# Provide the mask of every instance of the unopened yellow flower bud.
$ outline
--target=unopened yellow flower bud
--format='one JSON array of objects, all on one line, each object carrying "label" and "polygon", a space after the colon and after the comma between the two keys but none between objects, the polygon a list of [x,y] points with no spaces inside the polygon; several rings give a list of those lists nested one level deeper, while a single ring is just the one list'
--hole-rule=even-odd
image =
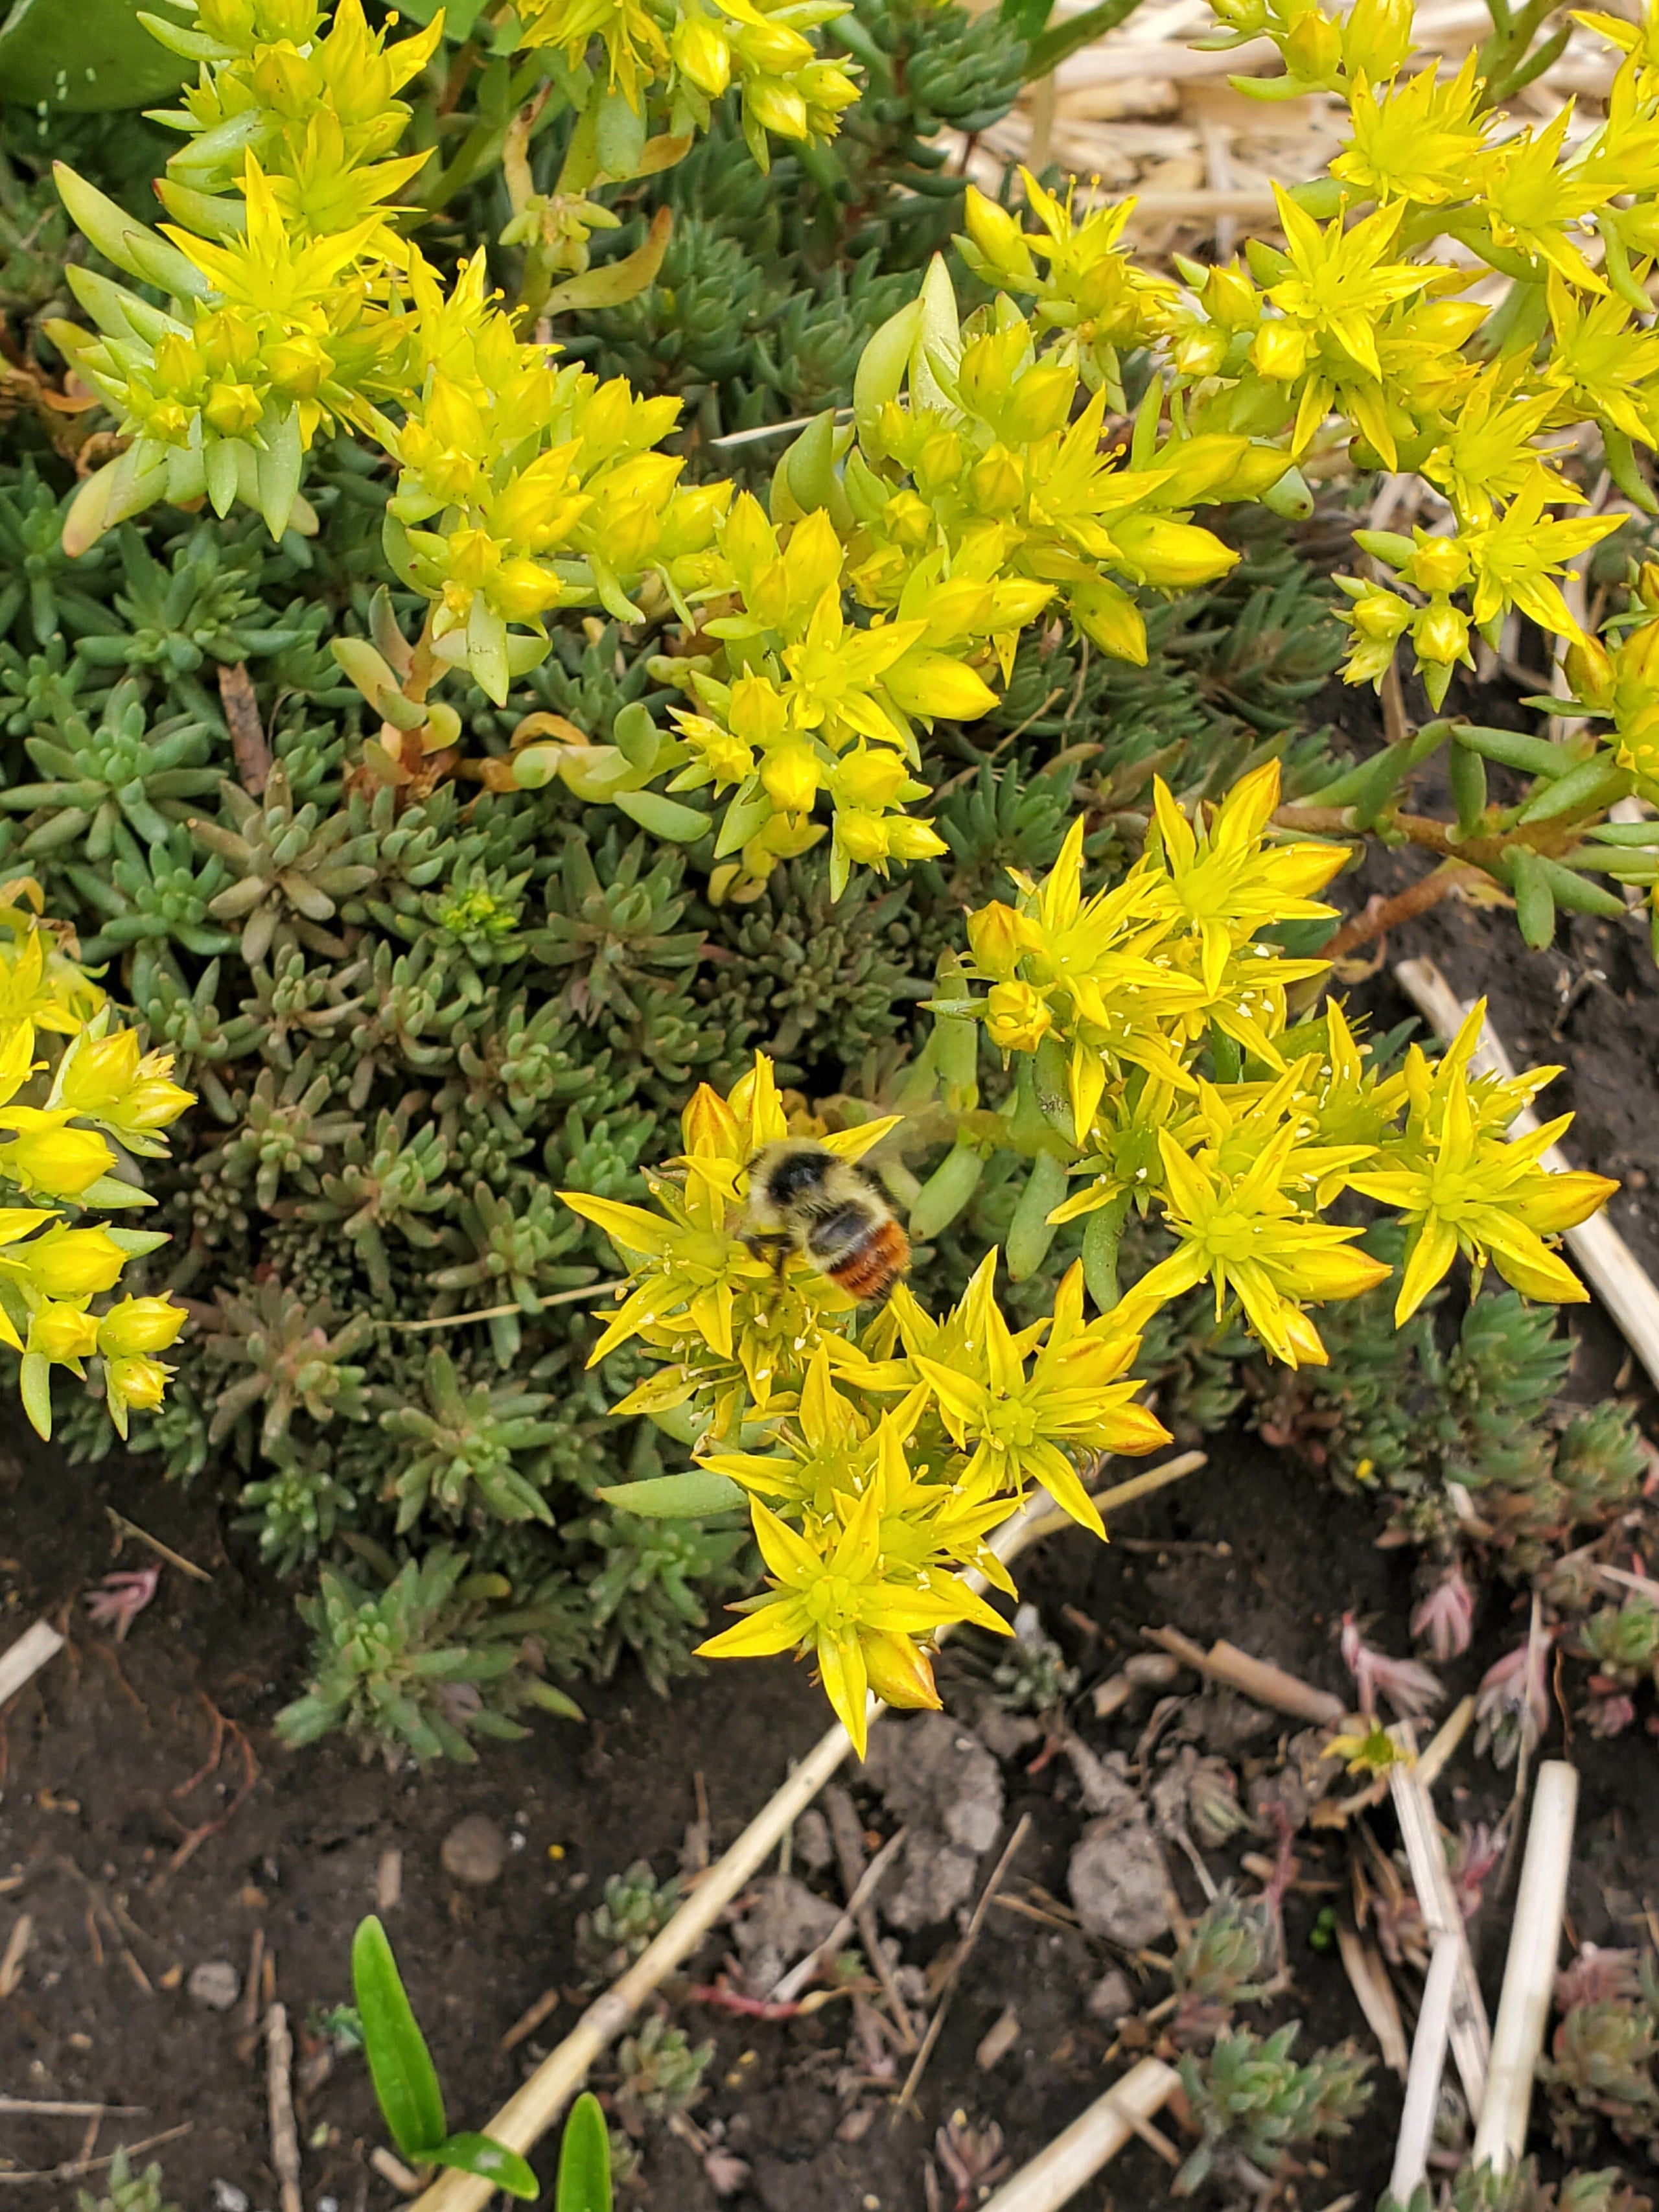
[{"label": "unopened yellow flower bud", "polygon": [[804,739],[786,739],[764,755],[760,769],[761,783],[775,807],[784,813],[796,815],[811,812],[821,782],[820,763],[812,745]]},{"label": "unopened yellow flower bud", "polygon": [[928,1656],[908,1637],[901,1633],[863,1631],[859,1640],[871,1689],[888,1706],[899,1709],[939,1709],[942,1705]]},{"label": "unopened yellow flower bud", "polygon": [[182,444],[188,441],[192,418],[191,410],[178,401],[167,401],[149,410],[144,417],[144,427],[152,436],[165,442]]},{"label": "unopened yellow flower bud", "polygon": [[1024,492],[1024,473],[1020,459],[999,441],[992,447],[975,466],[970,479],[975,501],[982,512],[994,514],[1006,513],[1018,505]]},{"label": "unopened yellow flower bud", "polygon": [[889,854],[890,819],[862,810],[845,809],[837,811],[836,821],[836,838],[849,860],[869,866],[884,860]]},{"label": "unopened yellow flower bud", "polygon": [[1272,380],[1292,381],[1302,374],[1306,365],[1310,343],[1310,334],[1291,323],[1277,320],[1262,323],[1251,344],[1249,359],[1259,374]]},{"label": "unopened yellow flower bud", "polygon": [[892,804],[908,780],[908,770],[902,759],[890,750],[861,746],[842,759],[831,775],[830,784],[836,804],[878,812]]},{"label": "unopened yellow flower bud", "polygon": [[476,591],[491,580],[501,562],[501,547],[489,533],[475,526],[453,531],[447,538],[448,566],[452,577],[464,587]]},{"label": "unopened yellow flower bud", "polygon": [[1156,516],[1130,515],[1113,526],[1112,538],[1127,567],[1138,580],[1168,589],[1190,589],[1227,573],[1241,556],[1203,527]]},{"label": "unopened yellow flower bud", "polygon": [[[0,1170],[30,1192],[40,1191],[58,1197],[77,1197],[98,1181],[114,1164],[114,1154],[102,1137],[91,1131],[65,1127],[58,1114],[41,1112],[14,1140],[0,1146]],[[8,1116],[16,1122],[25,1109],[12,1108]]]},{"label": "unopened yellow flower bud", "polygon": [[1615,691],[1612,660],[1599,640],[1586,636],[1569,645],[1564,659],[1564,667],[1572,697],[1581,703],[1609,711]]},{"label": "unopened yellow flower bud", "polygon": [[1404,571],[1409,581],[1425,594],[1444,594],[1456,590],[1468,578],[1469,564],[1467,550],[1458,539],[1444,536],[1431,536],[1419,541]]},{"label": "unopened yellow flower bud", "polygon": [[993,1042],[1005,1051],[1034,1052],[1053,1026],[1053,1016],[1041,994],[1024,981],[1013,981],[995,983],[988,995],[985,1028]]},{"label": "unopened yellow flower bud", "polygon": [[52,1304],[37,1310],[30,1318],[26,1350],[57,1363],[77,1362],[97,1350],[99,1325],[97,1318],[69,1304]]},{"label": "unopened yellow flower bud", "polygon": [[100,1114],[117,1103],[138,1076],[141,1058],[139,1039],[135,1030],[119,1030],[97,1039],[83,1038],[73,1050],[63,1072],[58,1095],[61,1104],[75,1114]]},{"label": "unopened yellow flower bud", "polygon": [[1301,17],[1281,42],[1281,51],[1290,72],[1310,84],[1334,86],[1342,59],[1342,35],[1339,26],[1313,9]]},{"label": "unopened yellow flower bud", "polygon": [[176,395],[193,390],[202,375],[202,362],[197,348],[189,337],[178,331],[165,331],[156,341],[154,352],[154,375],[156,387],[161,393]]},{"label": "unopened yellow flower bud", "polygon": [[1636,595],[1649,610],[1659,611],[1659,562],[1650,560],[1641,563],[1636,581]]},{"label": "unopened yellow flower bud", "polygon": [[712,100],[722,96],[731,80],[732,46],[719,27],[707,16],[686,15],[678,24],[671,43],[674,63],[693,85]]},{"label": "unopened yellow flower bud", "polygon": [[489,586],[489,599],[501,614],[508,620],[532,621],[559,602],[564,588],[556,574],[528,558],[514,557],[504,560]]},{"label": "unopened yellow flower bud", "polygon": [[1418,615],[1413,625],[1413,644],[1420,661],[1447,666],[1468,654],[1468,618],[1460,609],[1444,601],[1430,605]]},{"label": "unopened yellow flower bud", "polygon": [[206,368],[214,376],[246,380],[241,375],[260,357],[260,334],[242,311],[234,308],[222,308],[206,316],[196,325],[194,338]]},{"label": "unopened yellow flower bud", "polygon": [[262,404],[257,392],[247,384],[237,382],[216,383],[210,391],[201,410],[208,422],[224,436],[240,436],[257,425],[262,414]]},{"label": "unopened yellow flower bud", "polygon": [[1349,75],[1362,75],[1375,86],[1395,76],[1413,49],[1413,0],[1356,0],[1340,32],[1343,56]]},{"label": "unopened yellow flower bud", "polygon": [[885,674],[884,680],[888,694],[904,711],[927,717],[944,717],[953,720],[974,720],[989,711],[996,703],[995,695],[973,669],[945,653],[916,647],[905,653]]},{"label": "unopened yellow flower bud", "polygon": [[785,82],[773,78],[761,77],[746,81],[744,88],[744,106],[762,126],[786,138],[799,140],[808,137],[808,125],[805,101],[799,94]]},{"label": "unopened yellow flower bud", "polygon": [[1012,443],[1036,441],[1062,426],[1069,415],[1077,382],[1076,371],[1058,362],[1038,362],[1018,380],[1002,417],[1003,434]]},{"label": "unopened yellow flower bud", "polygon": [[933,531],[933,520],[932,507],[915,491],[905,488],[887,502],[882,513],[882,528],[900,544],[914,549],[923,546]]},{"label": "unopened yellow flower bud", "polygon": [[1011,276],[1026,273],[1031,266],[1029,250],[1019,223],[1014,216],[969,184],[967,191],[964,210],[965,226],[972,240],[999,272]]},{"label": "unopened yellow flower bud", "polygon": [[173,1370],[155,1360],[142,1355],[110,1360],[106,1370],[106,1389],[123,1405],[135,1411],[150,1411],[162,1402],[167,1382]]},{"label": "unopened yellow flower bud", "polygon": [[782,696],[765,677],[740,677],[732,687],[729,718],[732,729],[749,745],[769,745],[781,739],[785,726],[785,705]]},{"label": "unopened yellow flower bud", "polygon": [[983,333],[964,346],[958,370],[957,391],[963,408],[969,412],[990,421],[999,413],[1031,349],[1030,332],[1024,323],[1015,322],[1002,329]]},{"label": "unopened yellow flower bud", "polygon": [[927,439],[915,461],[914,471],[918,487],[926,496],[953,485],[961,471],[963,456],[961,439],[955,430],[939,429]]},{"label": "unopened yellow flower bud", "polygon": [[1172,348],[1171,357],[1174,367],[1183,378],[1195,380],[1217,373],[1226,356],[1229,344],[1228,334],[1218,327],[1205,325],[1185,331]]},{"label": "unopened yellow flower bud", "polygon": [[1260,319],[1261,299],[1247,275],[1234,267],[1213,266],[1206,276],[1200,296],[1205,308],[1213,321],[1229,331],[1251,326]]},{"label": "unopened yellow flower bud", "polygon": [[967,924],[968,940],[975,963],[981,975],[1000,980],[1011,979],[1025,947],[1024,919],[1009,904],[997,900],[969,915]]},{"label": "unopened yellow flower bud", "polygon": [[945,841],[936,833],[928,821],[900,814],[888,818],[888,848],[890,857],[900,861],[914,861],[935,857],[949,849]]},{"label": "unopened yellow flower bud", "polygon": [[1353,605],[1349,616],[1353,627],[1362,636],[1373,641],[1391,642],[1399,637],[1413,621],[1413,610],[1409,603],[1397,594],[1378,587],[1370,587]]},{"label": "unopened yellow flower bud", "polygon": [[272,346],[265,355],[265,364],[274,385],[289,398],[312,398],[333,368],[331,357],[314,337],[300,331]]},{"label": "unopened yellow flower bud", "polygon": [[175,1341],[185,1318],[185,1309],[165,1297],[136,1297],[124,1299],[102,1317],[98,1325],[98,1348],[106,1356],[125,1356],[163,1350]]},{"label": "unopened yellow flower bud", "polygon": [[33,1287],[53,1300],[83,1297],[111,1290],[118,1279],[128,1257],[102,1227],[82,1230],[58,1229],[29,1244],[14,1248],[7,1259],[26,1271]]}]

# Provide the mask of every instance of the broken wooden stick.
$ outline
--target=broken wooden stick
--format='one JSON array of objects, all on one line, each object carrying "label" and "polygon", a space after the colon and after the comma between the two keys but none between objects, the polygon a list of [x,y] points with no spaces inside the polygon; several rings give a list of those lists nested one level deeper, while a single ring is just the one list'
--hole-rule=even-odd
[{"label": "broken wooden stick", "polygon": [[1410,2057],[1404,2105],[1390,2185],[1390,2194],[1404,2206],[1426,2178],[1426,2159],[1431,2145],[1451,2019],[1452,2006],[1462,1964],[1462,1951],[1455,1936],[1443,1932],[1435,1940]]},{"label": "broken wooden stick", "polygon": [[38,1621],[0,1656],[0,1708],[64,1647],[64,1639],[47,1620]]},{"label": "broken wooden stick", "polygon": [[1149,2122],[1178,2087],[1178,2076],[1171,2068],[1155,2057],[1142,2058],[1109,2090],[1092,2104],[1042,2152],[1005,2183],[982,2208],[982,2212],[1057,2212]]},{"label": "broken wooden stick", "polygon": [[277,2001],[270,2005],[265,2021],[268,2109],[273,2168],[279,2182],[283,2212],[304,2212],[300,2178],[300,2156],[292,2095],[293,2046],[284,2005]]},{"label": "broken wooden stick", "polygon": [[1351,1987],[1377,2041],[1385,2064],[1403,2080],[1407,2077],[1409,2055],[1397,1999],[1378,1948],[1344,1922],[1337,1929],[1339,1952]]},{"label": "broken wooden stick", "polygon": [[1540,1766],[1492,2050],[1486,2097],[1480,2107],[1473,2154],[1475,2165],[1488,2161],[1499,2175],[1515,2166],[1524,2147],[1536,2065],[1542,2047],[1555,1978],[1576,1817],[1578,1782],[1576,1768],[1563,1761],[1549,1760]]},{"label": "broken wooden stick", "polygon": [[1346,1717],[1346,1709],[1340,1697],[1319,1690],[1271,1663],[1253,1658],[1223,1638],[1214,1643],[1207,1652],[1177,1630],[1164,1627],[1143,1629],[1144,1636],[1195,1670],[1236,1689],[1253,1701],[1316,1725],[1337,1725]]},{"label": "broken wooden stick", "polygon": [[[1603,1212],[1565,1232],[1565,1238],[1585,1276],[1650,1375],[1659,1383],[1659,1290]],[[1433,962],[1417,958],[1398,963],[1393,971],[1395,980],[1443,1041],[1451,1039],[1469,1010]],[[1514,1073],[1506,1052],[1488,1020],[1471,1061],[1472,1071],[1510,1077]],[[1552,1146],[1541,1156],[1540,1165],[1553,1172],[1566,1171],[1571,1164],[1558,1146]],[[1539,1117],[1528,1107],[1510,1124],[1513,1134],[1523,1134],[1539,1127]]]},{"label": "broken wooden stick", "polygon": [[1471,2113],[1480,2112],[1487,2090],[1492,2041],[1462,1910],[1453,1889],[1437,1819],[1415,1759],[1415,1734],[1409,1721],[1391,1726],[1389,1735],[1408,1756],[1387,1770],[1389,1787],[1425,1928],[1434,1939],[1449,1938],[1457,1948],[1459,1964],[1449,2014],[1449,2039]]}]

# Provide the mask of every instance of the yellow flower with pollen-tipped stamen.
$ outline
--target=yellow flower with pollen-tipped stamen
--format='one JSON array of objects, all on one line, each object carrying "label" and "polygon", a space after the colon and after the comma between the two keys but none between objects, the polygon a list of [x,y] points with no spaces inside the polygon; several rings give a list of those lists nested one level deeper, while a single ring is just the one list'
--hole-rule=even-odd
[{"label": "yellow flower with pollen-tipped stamen", "polygon": [[[969,1620],[995,1633],[1009,1633],[1008,1625],[957,1576],[924,1571],[910,1582],[890,1579],[880,1547],[879,1499],[873,1486],[847,1509],[844,1519],[815,1528],[815,1540],[794,1530],[757,1499],[750,1506],[756,1536],[775,1587],[746,1617],[697,1646],[699,1656],[769,1656],[796,1647],[816,1655],[826,1694],[861,1759],[866,1747],[870,1666],[865,1652],[867,1639],[881,1638],[879,1666],[889,1672],[913,1636],[931,1634],[949,1623]],[[890,1638],[902,1639],[896,1654]]]},{"label": "yellow flower with pollen-tipped stamen", "polygon": [[1176,1251],[1143,1277],[1124,1299],[1117,1319],[1127,1326],[1207,1278],[1214,1283],[1218,1318],[1230,1291],[1237,1297],[1251,1328],[1274,1355],[1290,1365],[1325,1364],[1327,1355],[1316,1328],[1301,1308],[1301,1300],[1339,1300],[1357,1297],[1389,1276],[1388,1266],[1350,1247],[1361,1231],[1310,1219],[1281,1187],[1297,1144],[1293,1125],[1267,1143],[1248,1173],[1238,1178],[1218,1172],[1201,1156],[1190,1158],[1164,1129],[1158,1134],[1166,1185],[1166,1224],[1179,1239]]},{"label": "yellow flower with pollen-tipped stamen", "polygon": [[[938,1399],[946,1426],[959,1447],[972,1455],[961,1480],[965,1485],[1017,1499],[1033,1481],[1042,1484],[1067,1514],[1098,1535],[1105,1534],[1100,1516],[1062,1445],[1093,1452],[1145,1453],[1170,1440],[1168,1432],[1148,1410],[1133,1402],[1142,1383],[1121,1380],[1139,1346],[1139,1335],[1120,1328],[1077,1329],[1037,1358],[1028,1376],[1024,1355],[1047,1323],[1017,1334],[1011,1331],[993,1295],[996,1255],[994,1250],[977,1270],[959,1310],[965,1322],[963,1350],[951,1365],[921,1356],[914,1364]],[[1081,1266],[1070,1269],[1056,1307],[1081,1304]]]},{"label": "yellow flower with pollen-tipped stamen", "polygon": [[[1512,1086],[1473,1094],[1468,1066],[1481,1035],[1486,1001],[1476,1003],[1437,1066],[1393,1164],[1351,1177],[1353,1188],[1400,1211],[1410,1230],[1403,1280],[1395,1309],[1396,1324],[1407,1321],[1448,1271],[1460,1249],[1480,1267],[1490,1261],[1522,1295],[1554,1302],[1584,1302],[1589,1295],[1563,1260],[1542,1241],[1588,1218],[1619,1187],[1616,1181],[1585,1171],[1550,1171],[1541,1158],[1574,1118],[1565,1114],[1510,1143],[1490,1124],[1494,1111],[1505,1127],[1518,1109]],[[1407,1078],[1422,1083],[1427,1066],[1415,1047]]]}]

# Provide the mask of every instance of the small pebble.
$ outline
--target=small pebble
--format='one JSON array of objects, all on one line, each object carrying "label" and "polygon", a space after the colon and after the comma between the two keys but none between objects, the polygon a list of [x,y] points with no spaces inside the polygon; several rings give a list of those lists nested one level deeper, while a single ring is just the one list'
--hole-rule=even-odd
[{"label": "small pebble", "polygon": [[240,1991],[240,1979],[236,1967],[228,1960],[203,1961],[191,1970],[186,1985],[188,1995],[196,2003],[217,2011],[228,2011],[236,2002]]},{"label": "small pebble", "polygon": [[211,2184],[216,2212],[248,2212],[250,2199],[246,2192],[226,2180],[216,2178]]},{"label": "small pebble", "polygon": [[483,1814],[471,1814],[460,1820],[444,1838],[441,1850],[441,1864],[453,1879],[472,1886],[485,1887],[497,1880],[506,1860],[506,1842],[498,1826]]},{"label": "small pebble", "polygon": [[1117,1969],[1111,1969],[1097,1982],[1089,1994],[1085,2007],[1091,2016],[1112,2026],[1135,2008],[1136,1998],[1133,1988],[1127,1976]]},{"label": "small pebble", "polygon": [[991,2071],[1012,2046],[1019,2033],[1019,2022],[1017,2012],[1011,2007],[1005,2009],[980,2042],[975,2053],[975,2063],[981,2070]]},{"label": "small pebble", "polygon": [[823,1814],[815,1808],[810,1808],[799,1816],[795,1824],[793,1837],[793,1854],[810,1872],[820,1871],[830,1865],[835,1855],[828,1824]]}]

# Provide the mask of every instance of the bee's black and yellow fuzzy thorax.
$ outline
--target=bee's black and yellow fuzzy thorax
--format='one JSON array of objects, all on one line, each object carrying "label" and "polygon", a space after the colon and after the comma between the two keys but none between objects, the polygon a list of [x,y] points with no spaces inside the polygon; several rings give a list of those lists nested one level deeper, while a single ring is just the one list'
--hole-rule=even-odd
[{"label": "bee's black and yellow fuzzy thorax", "polygon": [[740,1233],[748,1249],[779,1266],[793,1251],[860,1300],[884,1297],[908,1262],[909,1245],[881,1182],[870,1170],[844,1160],[812,1140],[793,1140],[769,1145],[750,1162],[748,1211]]}]

